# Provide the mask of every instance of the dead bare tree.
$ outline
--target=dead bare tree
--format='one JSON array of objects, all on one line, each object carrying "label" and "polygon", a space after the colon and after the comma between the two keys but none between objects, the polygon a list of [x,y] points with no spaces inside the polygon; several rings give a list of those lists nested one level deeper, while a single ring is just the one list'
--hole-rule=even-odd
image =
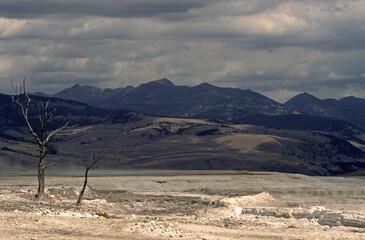
[{"label": "dead bare tree", "polygon": [[84,182],[83,186],[80,192],[79,197],[76,203],[78,205],[82,204],[81,203],[82,198],[84,194],[87,184],[88,175],[88,171],[100,160],[101,160],[101,157],[99,156],[97,157],[95,153],[90,157],[85,171]]},{"label": "dead bare tree", "polygon": [[67,127],[68,122],[63,126],[52,131],[48,132],[47,127],[53,116],[59,106],[58,102],[55,104],[51,104],[51,98],[48,98],[48,100],[38,102],[38,116],[40,123],[40,131],[37,132],[30,122],[29,117],[29,111],[33,98],[30,98],[28,94],[25,86],[26,78],[21,79],[23,80],[15,83],[15,85],[12,81],[12,86],[15,94],[12,98],[12,101],[18,105],[21,111],[21,113],[30,132],[37,144],[39,149],[38,170],[38,192],[36,196],[38,200],[42,200],[44,194],[45,186],[45,177],[44,173],[46,168],[55,164],[46,165],[45,160],[46,160],[46,156],[49,151],[48,145],[51,138],[57,135],[61,131]]}]

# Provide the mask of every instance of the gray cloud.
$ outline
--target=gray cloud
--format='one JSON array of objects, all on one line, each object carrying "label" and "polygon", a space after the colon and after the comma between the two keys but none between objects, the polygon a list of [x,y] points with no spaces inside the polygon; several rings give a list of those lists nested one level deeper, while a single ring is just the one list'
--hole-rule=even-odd
[{"label": "gray cloud", "polygon": [[29,87],[31,91],[56,92],[75,83],[86,84],[102,87],[118,87],[138,84],[155,79],[167,77],[179,85],[190,85],[208,82],[221,86],[247,88],[267,94],[278,100],[283,101],[301,91],[309,91],[321,97],[331,96],[337,98],[352,94],[361,97],[365,97],[364,81],[365,43],[365,7],[362,1],[346,0],[291,1],[287,0],[212,0],[206,1],[184,0],[109,0],[105,1],[87,0],[36,0],[32,1],[18,0],[0,0],[0,91],[7,93],[11,92],[10,79],[18,79],[26,75],[29,79]]},{"label": "gray cloud", "polygon": [[156,16],[165,14],[170,15],[174,13],[183,13],[195,8],[200,8],[206,6],[211,1],[179,0],[170,1],[168,0],[155,0],[151,1],[141,0],[106,0],[102,1],[96,0],[36,0],[32,1],[22,0],[2,0],[0,3],[0,14],[5,17],[10,18],[37,18],[42,15],[55,15],[79,17],[82,16],[96,16],[121,18],[138,17],[145,17]]}]

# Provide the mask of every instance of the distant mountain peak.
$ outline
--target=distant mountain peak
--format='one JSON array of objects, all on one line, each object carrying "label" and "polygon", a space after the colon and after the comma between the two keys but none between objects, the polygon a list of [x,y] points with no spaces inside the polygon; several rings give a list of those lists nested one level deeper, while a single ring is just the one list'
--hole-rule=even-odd
[{"label": "distant mountain peak", "polygon": [[295,97],[298,97],[310,99],[310,98],[313,99],[319,99],[313,95],[312,95],[307,92],[304,92],[299,94]]},{"label": "distant mountain peak", "polygon": [[214,88],[214,85],[210,84],[211,83],[203,82],[205,83],[201,83],[200,86],[208,86],[212,87],[213,86]]},{"label": "distant mountain peak", "polygon": [[84,90],[88,89],[88,90],[92,89],[97,90],[101,90],[100,88],[87,85],[81,85],[77,83],[75,84],[69,88],[64,89],[66,90],[70,90],[77,91]]},{"label": "distant mountain peak", "polygon": [[361,107],[357,110],[364,113],[365,107],[365,99],[360,98],[353,96],[347,96],[349,97],[345,97],[339,100],[339,102],[345,105],[350,108],[359,107]]},{"label": "distant mountain peak", "polygon": [[155,80],[148,83],[147,84],[155,83],[169,86],[175,86],[170,80],[166,78],[162,78],[162,79]]},{"label": "distant mountain peak", "polygon": [[77,89],[82,87],[80,84],[76,83],[74,85],[68,88],[65,89]]},{"label": "distant mountain peak", "polygon": [[348,97],[341,98],[340,101],[345,100],[360,100],[362,99],[354,96],[346,96]]},{"label": "distant mountain peak", "polygon": [[202,89],[212,89],[217,88],[217,87],[211,84],[205,82],[200,84],[196,86],[195,87],[195,88]]},{"label": "distant mountain peak", "polygon": [[313,103],[319,102],[323,101],[314,96],[306,92],[302,93],[301,93],[295,96],[286,102],[285,105],[294,105],[292,106],[306,104],[310,102]]},{"label": "distant mountain peak", "polygon": [[343,98],[339,100],[333,99],[329,99],[321,100],[307,93],[303,93],[294,97],[285,103],[286,106],[294,107],[300,110],[300,111],[314,115],[328,117],[339,118],[350,119],[351,121],[355,119],[365,119],[365,99],[358,98],[351,96]]},{"label": "distant mountain peak", "polygon": [[48,97],[49,95],[42,92],[33,92],[35,93],[30,93],[30,95],[32,95],[44,97]]}]

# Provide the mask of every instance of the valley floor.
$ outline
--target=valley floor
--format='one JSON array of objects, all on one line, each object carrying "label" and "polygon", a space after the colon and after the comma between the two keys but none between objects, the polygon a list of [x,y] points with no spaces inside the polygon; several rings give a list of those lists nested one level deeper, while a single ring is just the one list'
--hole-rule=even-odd
[{"label": "valley floor", "polygon": [[199,175],[177,176],[108,176],[90,177],[88,188],[81,206],[75,205],[82,182],[82,177],[46,177],[47,191],[44,201],[38,202],[34,200],[37,184],[36,176],[0,177],[0,239],[175,239],[199,239],[203,240],[250,239],[365,239],[365,178],[324,177],[309,177],[304,175],[260,172],[243,172],[236,175]]}]

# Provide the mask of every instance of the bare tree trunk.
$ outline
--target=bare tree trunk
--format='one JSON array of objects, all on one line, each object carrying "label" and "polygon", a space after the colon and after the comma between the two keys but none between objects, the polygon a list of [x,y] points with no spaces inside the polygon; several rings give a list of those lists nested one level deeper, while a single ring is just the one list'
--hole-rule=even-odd
[{"label": "bare tree trunk", "polygon": [[85,172],[85,174],[84,183],[82,188],[80,192],[78,200],[76,204],[79,205],[81,204],[81,201],[83,197],[87,184],[88,172],[90,168],[87,168]]},{"label": "bare tree trunk", "polygon": [[45,188],[45,177],[44,173],[45,168],[43,164],[39,163],[38,168],[38,191],[37,196],[36,196],[38,200],[42,200],[44,194]]},{"label": "bare tree trunk", "polygon": [[40,158],[38,164],[38,187],[37,200],[42,200],[44,194],[45,188],[45,167],[46,169],[45,163],[45,159],[46,153],[44,145],[41,149],[40,154]]},{"label": "bare tree trunk", "polygon": [[100,157],[96,157],[95,152],[91,157],[86,168],[85,174],[84,183],[79,195],[78,201],[75,203],[78,205],[82,204],[81,203],[82,198],[84,194],[87,184],[88,173],[89,169],[90,169],[102,158]]}]

